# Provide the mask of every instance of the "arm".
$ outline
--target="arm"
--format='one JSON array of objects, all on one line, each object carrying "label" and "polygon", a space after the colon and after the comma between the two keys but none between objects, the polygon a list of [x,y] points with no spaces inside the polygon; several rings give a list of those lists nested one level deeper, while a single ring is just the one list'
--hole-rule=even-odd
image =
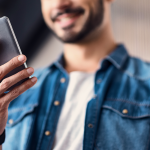
[{"label": "arm", "polygon": [[2,145],[0,145],[0,150],[2,150]]}]

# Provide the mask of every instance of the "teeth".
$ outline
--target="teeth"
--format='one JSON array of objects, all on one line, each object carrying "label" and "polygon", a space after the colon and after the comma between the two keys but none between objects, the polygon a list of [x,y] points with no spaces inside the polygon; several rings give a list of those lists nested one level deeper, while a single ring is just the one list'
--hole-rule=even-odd
[{"label": "teeth", "polygon": [[62,18],[61,21],[63,22],[68,21],[73,18],[69,17],[65,17],[67,18]]},{"label": "teeth", "polygon": [[63,22],[68,21],[73,18],[74,18],[74,15],[71,15],[73,16],[66,17],[59,19]]}]

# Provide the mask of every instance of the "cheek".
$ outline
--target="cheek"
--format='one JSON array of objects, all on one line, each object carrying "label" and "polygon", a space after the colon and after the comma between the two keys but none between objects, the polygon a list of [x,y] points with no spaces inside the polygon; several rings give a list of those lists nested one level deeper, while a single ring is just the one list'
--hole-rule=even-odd
[{"label": "cheek", "polygon": [[48,26],[51,27],[52,25],[51,18],[50,20],[50,16],[51,12],[50,14],[51,10],[51,6],[49,2],[50,1],[46,1],[42,2],[42,13],[45,21]]},{"label": "cheek", "polygon": [[90,15],[94,15],[98,12],[96,11],[100,11],[96,8],[99,8],[97,6],[100,4],[98,2],[101,0],[80,0],[79,4],[78,2],[79,5],[77,6],[82,6],[85,10],[85,17],[86,19],[90,17]]},{"label": "cheek", "polygon": [[97,9],[99,5],[100,0],[83,0],[84,4],[85,4],[86,8],[89,12],[89,13],[96,14],[98,10],[99,11],[101,11]]}]

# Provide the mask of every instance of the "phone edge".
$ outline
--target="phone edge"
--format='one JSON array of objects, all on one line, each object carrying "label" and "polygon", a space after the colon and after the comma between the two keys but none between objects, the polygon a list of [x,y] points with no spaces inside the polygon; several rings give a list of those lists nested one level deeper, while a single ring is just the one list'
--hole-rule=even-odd
[{"label": "phone edge", "polygon": [[[8,17],[4,16],[4,19],[5,17],[11,30],[13,36],[16,44],[19,51],[20,55],[22,55],[22,52],[16,37],[13,29],[10,21]],[[25,61],[24,65],[26,69],[27,67],[27,65]],[[31,76],[28,77],[31,78]]]},{"label": "phone edge", "polygon": [[[13,29],[10,21],[8,17],[4,17],[6,18],[12,33],[16,44],[19,51],[20,55],[22,55],[22,52],[16,37]],[[25,68],[27,68],[27,64],[25,63],[24,62]]]}]

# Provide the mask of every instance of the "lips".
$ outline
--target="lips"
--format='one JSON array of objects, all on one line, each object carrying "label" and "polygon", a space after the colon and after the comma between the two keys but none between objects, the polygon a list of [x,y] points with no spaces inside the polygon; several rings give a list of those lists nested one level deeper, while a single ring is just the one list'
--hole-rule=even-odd
[{"label": "lips", "polygon": [[64,14],[59,16],[55,21],[61,28],[67,28],[73,25],[78,18],[79,18],[81,14],[79,13],[71,13],[69,14]]},{"label": "lips", "polygon": [[60,27],[64,29],[67,29],[73,26],[78,18],[84,13],[84,9],[79,7],[77,8],[68,8],[62,11],[58,11],[56,14],[51,17],[51,18],[53,22],[54,23],[55,23]]}]

